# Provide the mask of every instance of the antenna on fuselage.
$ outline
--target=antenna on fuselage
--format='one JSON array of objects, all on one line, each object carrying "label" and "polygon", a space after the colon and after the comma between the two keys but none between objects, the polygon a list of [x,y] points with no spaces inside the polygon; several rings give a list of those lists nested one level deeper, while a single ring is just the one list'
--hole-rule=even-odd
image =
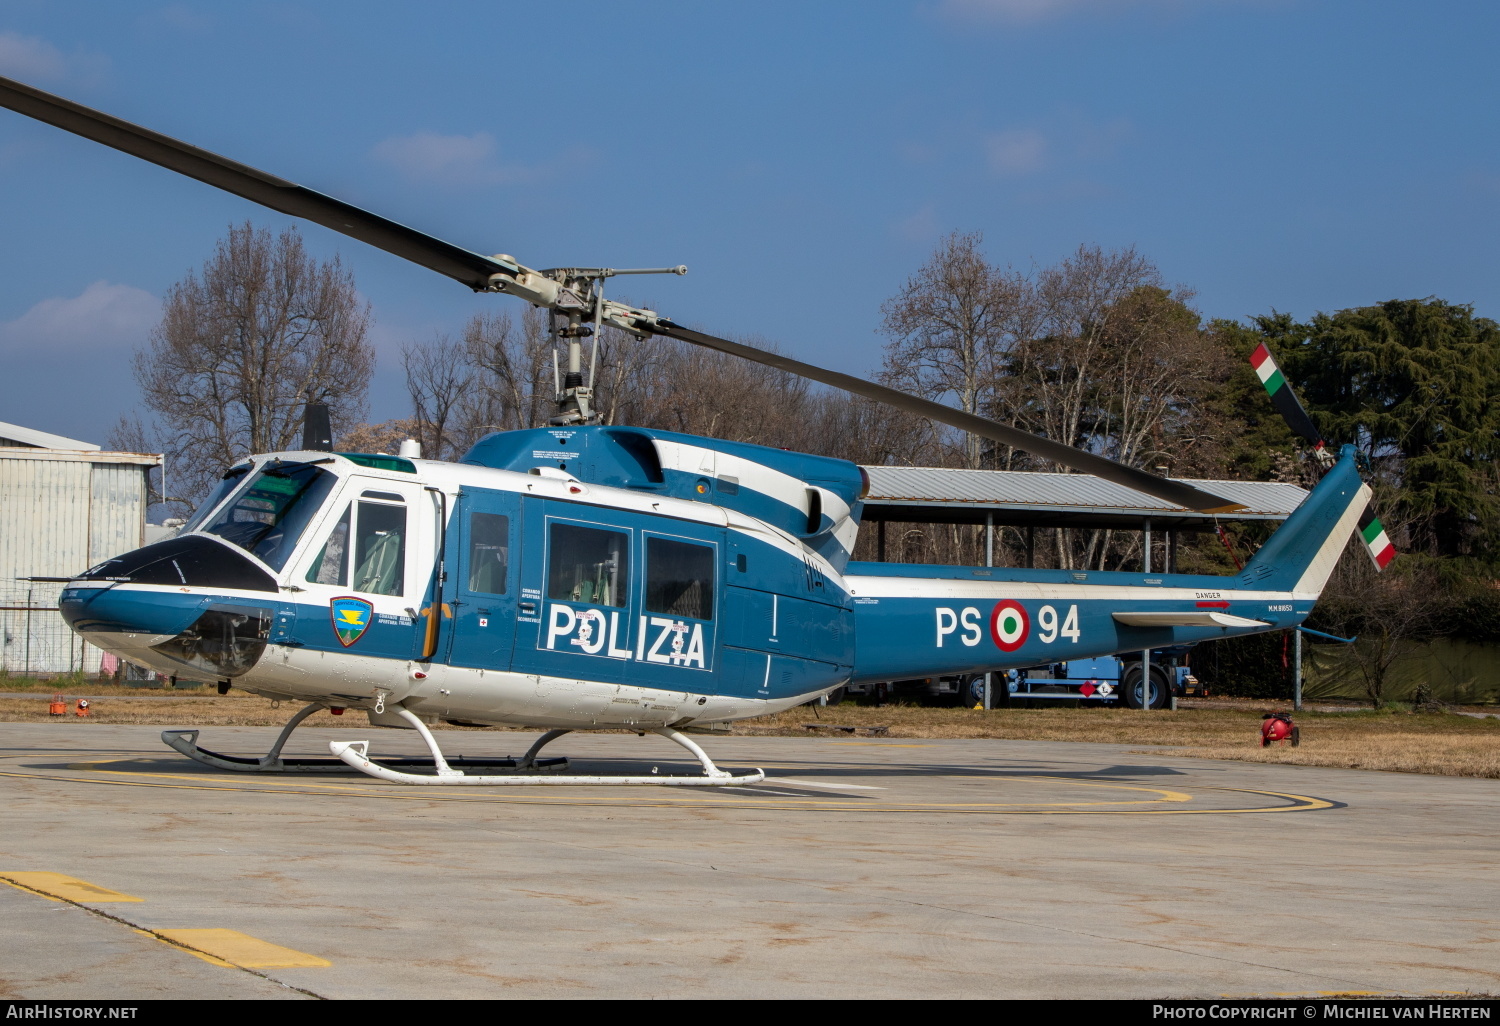
[{"label": "antenna on fuselage", "polygon": [[304,407],[303,441],[302,446],[303,451],[332,451],[331,415],[328,405],[320,402],[307,402]]},{"label": "antenna on fuselage", "polygon": [[[556,300],[549,310],[549,331],[554,340],[554,373],[558,411],[548,422],[554,426],[597,423],[599,415],[593,407],[593,395],[598,355],[599,336],[604,305],[603,279],[617,275],[636,274],[687,274],[686,264],[673,267],[629,269],[601,268],[555,268],[540,272],[561,285]],[[589,372],[586,385],[582,367],[582,342],[583,338],[592,338]],[[566,346],[566,371],[561,370],[557,342]]]}]

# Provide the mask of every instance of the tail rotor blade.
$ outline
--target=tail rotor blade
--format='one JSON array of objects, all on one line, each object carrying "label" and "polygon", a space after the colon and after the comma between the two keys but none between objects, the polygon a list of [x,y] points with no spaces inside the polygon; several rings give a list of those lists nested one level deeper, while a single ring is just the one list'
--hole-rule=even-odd
[{"label": "tail rotor blade", "polygon": [[[1261,342],[1251,355],[1250,362],[1276,408],[1293,432],[1311,443],[1314,453],[1325,466],[1331,465],[1333,458],[1330,448],[1280,370],[1266,345]],[[1367,504],[1359,518],[1360,535],[1378,571],[1383,571],[1397,553],[1383,526]]]},{"label": "tail rotor blade", "polygon": [[1250,362],[1263,386],[1269,395],[1274,406],[1294,433],[1305,439],[1312,445],[1315,452],[1321,453],[1328,445],[1280,370],[1266,345],[1261,342],[1251,355]]},{"label": "tail rotor blade", "polygon": [[1359,523],[1361,537],[1378,571],[1383,571],[1397,553],[1383,526],[1367,505],[1360,518]]},{"label": "tail rotor blade", "polygon": [[689,329],[660,317],[654,323],[640,325],[646,330],[792,373],[985,437],[1070,468],[1200,512],[1225,513],[1244,508],[1243,504],[1051,440],[857,377],[825,369],[739,343]]}]

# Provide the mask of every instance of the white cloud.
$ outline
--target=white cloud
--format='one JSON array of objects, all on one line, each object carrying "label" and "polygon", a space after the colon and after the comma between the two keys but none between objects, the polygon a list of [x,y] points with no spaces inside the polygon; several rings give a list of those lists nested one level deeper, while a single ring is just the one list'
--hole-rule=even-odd
[{"label": "white cloud", "polygon": [[1003,175],[1027,175],[1041,170],[1047,166],[1050,146],[1048,139],[1037,129],[1028,128],[1000,132],[989,135],[985,141],[987,163],[993,172]]},{"label": "white cloud", "polygon": [[945,16],[953,20],[967,22],[988,21],[1035,22],[1059,15],[1080,5],[1080,0],[943,0],[939,10]]},{"label": "white cloud", "polygon": [[0,324],[0,350],[8,350],[12,353],[69,352],[80,355],[142,344],[161,316],[161,300],[147,291],[128,285],[96,281],[77,296],[48,298],[37,303],[18,318]]},{"label": "white cloud", "polygon": [[511,183],[525,177],[529,172],[522,168],[504,165],[498,160],[496,139],[489,133],[481,131],[470,135],[446,135],[428,132],[385,139],[372,149],[373,156],[395,169],[410,180],[454,185],[477,186]]},{"label": "white cloud", "polygon": [[986,162],[990,171],[997,176],[1019,178],[1045,170],[1064,172],[1081,165],[1109,161],[1134,132],[1129,119],[1119,118],[1103,123],[1094,122],[1076,111],[1062,110],[1048,119],[1043,128],[1025,127],[991,133],[983,137],[982,143]]},{"label": "white cloud", "polygon": [[968,24],[991,23],[1030,24],[1067,17],[1076,13],[1093,16],[1110,16],[1127,15],[1139,10],[1154,10],[1171,14],[1194,11],[1236,3],[1244,5],[1283,6],[1287,0],[941,0],[937,8],[939,15],[950,21]]},{"label": "white cloud", "polygon": [[909,216],[898,221],[893,226],[893,231],[900,238],[909,242],[926,244],[935,239],[939,233],[937,214],[933,204],[928,203]]},{"label": "white cloud", "polygon": [[24,80],[53,80],[65,77],[67,62],[62,52],[44,40],[7,31],[0,33],[0,69],[6,76]]},{"label": "white cloud", "polygon": [[66,79],[93,79],[107,69],[108,59],[96,54],[76,53],[68,55],[41,38],[22,35],[12,31],[0,31],[0,74],[23,81],[55,82]]},{"label": "white cloud", "polygon": [[211,30],[213,23],[209,16],[199,10],[182,3],[172,3],[145,13],[141,17],[142,23],[148,25],[158,25],[189,34],[198,34]]}]

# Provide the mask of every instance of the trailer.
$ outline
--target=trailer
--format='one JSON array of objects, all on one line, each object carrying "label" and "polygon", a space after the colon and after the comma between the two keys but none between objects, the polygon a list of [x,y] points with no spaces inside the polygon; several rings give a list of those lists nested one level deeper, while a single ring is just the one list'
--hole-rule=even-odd
[{"label": "trailer", "polygon": [[1177,697],[1202,697],[1208,694],[1207,686],[1193,675],[1187,661],[1188,645],[1154,650],[1150,654],[1150,683],[1143,687],[1140,653],[1132,652],[1009,670],[1003,674],[1005,694],[999,705],[1063,700],[1139,708],[1146,702],[1152,710],[1166,707]]}]

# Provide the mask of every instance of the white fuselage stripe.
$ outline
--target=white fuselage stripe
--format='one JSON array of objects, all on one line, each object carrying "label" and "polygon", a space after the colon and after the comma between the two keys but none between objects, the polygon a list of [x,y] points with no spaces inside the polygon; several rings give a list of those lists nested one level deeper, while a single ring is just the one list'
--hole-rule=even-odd
[{"label": "white fuselage stripe", "polygon": [[1300,592],[1262,591],[1241,590],[1228,583],[1221,588],[1180,588],[1146,585],[1094,585],[1078,583],[937,580],[901,577],[878,577],[850,575],[845,580],[856,598],[890,598],[986,600],[1021,599],[1056,601],[1225,601],[1234,602],[1285,601],[1289,595],[1303,597]]}]

